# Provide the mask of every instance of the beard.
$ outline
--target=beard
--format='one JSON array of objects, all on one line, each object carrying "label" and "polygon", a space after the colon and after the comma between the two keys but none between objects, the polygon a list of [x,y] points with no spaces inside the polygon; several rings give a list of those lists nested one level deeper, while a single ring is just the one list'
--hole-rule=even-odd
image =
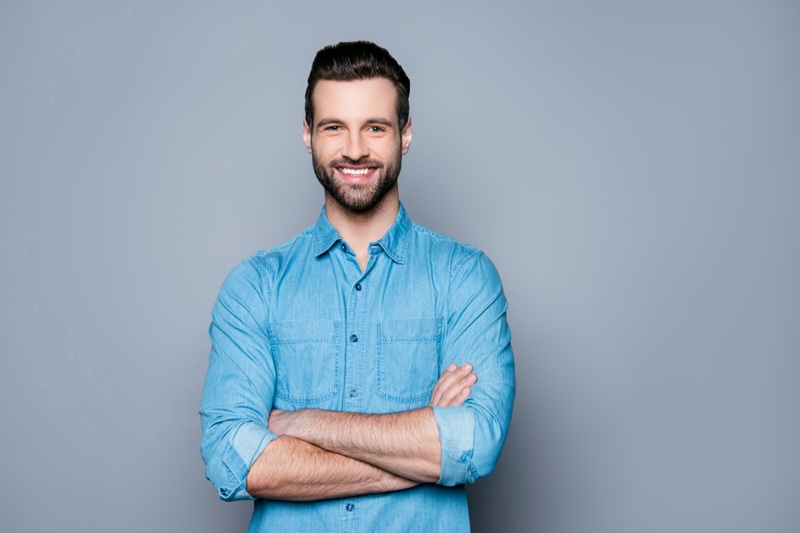
[{"label": "beard", "polygon": [[[401,168],[401,155],[399,149],[394,153],[392,159],[385,164],[381,161],[364,158],[357,160],[352,160],[348,158],[335,159],[325,163],[321,161],[316,152],[312,148],[312,164],[318,180],[330,196],[339,204],[347,210],[358,213],[363,213],[372,210],[396,184]],[[370,183],[360,184],[350,184],[338,178],[336,167],[346,165],[364,165],[376,168],[377,175]]]}]

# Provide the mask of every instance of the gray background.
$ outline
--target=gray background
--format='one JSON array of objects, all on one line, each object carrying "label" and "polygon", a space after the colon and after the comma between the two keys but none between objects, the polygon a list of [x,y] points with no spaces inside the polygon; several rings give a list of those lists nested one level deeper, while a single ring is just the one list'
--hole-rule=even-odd
[{"label": "gray background", "polygon": [[350,2],[51,2],[3,2],[0,8],[0,247],[0,336],[3,342],[0,375],[0,530],[5,532],[80,531],[244,531],[251,504],[222,504],[205,478],[199,452],[199,400],[207,362],[209,313],[222,278],[243,256],[286,240],[314,222],[323,198],[300,139],[305,77],[316,49],[339,40],[370,38],[389,48],[411,75],[415,138],[401,177],[401,196],[415,221],[487,250],[504,279],[517,359],[519,391],[509,440],[496,472],[469,489],[475,531],[596,532],[800,532],[800,235],[800,6],[791,1],[613,1],[400,3]]}]

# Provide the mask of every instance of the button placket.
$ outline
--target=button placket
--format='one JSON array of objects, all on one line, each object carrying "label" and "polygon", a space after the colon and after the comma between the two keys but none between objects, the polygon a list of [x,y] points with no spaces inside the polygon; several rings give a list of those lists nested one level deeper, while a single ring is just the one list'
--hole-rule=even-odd
[{"label": "button placket", "polygon": [[[346,368],[343,386],[342,405],[346,411],[355,412],[362,412],[365,399],[364,392],[365,352],[371,344],[366,336],[365,324],[367,317],[367,304],[368,298],[365,290],[368,282],[366,280],[373,266],[373,259],[371,258],[363,272],[360,267],[357,276],[350,277],[349,285],[350,289],[347,298],[345,322],[346,326],[345,346],[345,362]],[[348,269],[348,274],[353,274],[356,270]]]},{"label": "button placket", "polygon": [[[360,352],[365,348],[359,345],[359,351],[354,353],[355,345],[361,341],[356,331],[359,331],[361,321],[357,317],[363,315],[363,302],[358,293],[364,288],[360,282],[357,282],[351,286],[351,291],[348,306],[348,310],[352,317],[356,317],[351,331],[356,330],[349,335],[349,343],[348,351],[353,358],[351,364],[351,376],[360,376],[363,369],[363,362],[360,364],[356,361],[363,361],[363,354]],[[347,379],[345,383],[345,388],[348,392],[345,398],[352,409],[359,410],[360,401],[358,401],[359,391],[361,387],[360,378],[354,379]],[[356,353],[360,354],[360,358],[356,356]],[[352,367],[357,365],[357,369]]]}]

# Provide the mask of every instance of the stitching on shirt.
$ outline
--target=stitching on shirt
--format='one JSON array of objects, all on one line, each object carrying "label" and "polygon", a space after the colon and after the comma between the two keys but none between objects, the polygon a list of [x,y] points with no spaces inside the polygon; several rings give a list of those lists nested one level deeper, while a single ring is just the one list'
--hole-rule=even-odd
[{"label": "stitching on shirt", "polygon": [[451,271],[449,283],[452,285],[454,279],[468,259],[483,254],[480,250],[474,247],[470,247],[471,249],[466,253],[456,262]]},{"label": "stitching on shirt", "polygon": [[[339,321],[319,320],[310,320],[308,321],[296,321],[274,322],[269,324],[269,340],[277,375],[285,363],[285,354],[282,350],[289,350],[293,346],[326,344],[330,346],[329,354],[333,354],[332,362],[328,356],[325,361],[333,364],[333,375],[330,384],[319,384],[324,390],[306,391],[302,393],[298,391],[290,391],[291,383],[287,381],[281,384],[276,382],[275,391],[276,397],[298,404],[311,405],[333,398],[339,394],[339,375],[340,371],[339,348],[337,341],[340,329]],[[280,338],[279,334],[288,332],[284,330],[275,330],[279,323],[288,327],[290,323],[298,326],[303,323],[310,324],[314,322],[332,325],[331,333],[327,335],[316,332],[316,337],[309,338],[302,336],[291,335],[290,338]],[[303,330],[303,335],[308,334],[307,330]]]},{"label": "stitching on shirt", "polygon": [[[433,363],[437,365],[441,357],[443,320],[442,316],[428,318],[390,320],[388,321],[380,321],[377,325],[378,340],[376,361],[377,369],[378,396],[390,401],[408,404],[412,404],[422,402],[427,403],[430,399],[434,383],[430,383],[430,389],[422,389],[416,386],[416,390],[403,392],[387,388],[385,377],[392,365],[397,363],[392,355],[391,345],[402,344],[404,350],[412,349],[405,346],[414,345],[423,351],[434,350],[437,359]],[[387,326],[399,322],[407,322],[412,327],[429,329],[430,324],[435,323],[435,333],[428,331],[413,331],[408,334],[398,333],[386,335]],[[387,383],[394,383],[391,379]]]}]

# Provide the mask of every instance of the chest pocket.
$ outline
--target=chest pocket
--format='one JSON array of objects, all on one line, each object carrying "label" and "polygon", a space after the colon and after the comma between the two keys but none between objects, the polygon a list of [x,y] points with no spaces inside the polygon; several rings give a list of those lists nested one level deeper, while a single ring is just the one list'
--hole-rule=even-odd
[{"label": "chest pocket", "polygon": [[378,324],[378,355],[377,359],[378,395],[387,400],[408,404],[426,405],[429,400],[434,386],[438,378],[442,339],[442,317],[435,318],[382,320]]},{"label": "chest pocket", "polygon": [[338,394],[339,372],[338,341],[338,322],[323,320],[292,321],[273,322],[269,324],[271,349],[276,371],[276,396],[297,405],[310,405],[332,398]]}]

